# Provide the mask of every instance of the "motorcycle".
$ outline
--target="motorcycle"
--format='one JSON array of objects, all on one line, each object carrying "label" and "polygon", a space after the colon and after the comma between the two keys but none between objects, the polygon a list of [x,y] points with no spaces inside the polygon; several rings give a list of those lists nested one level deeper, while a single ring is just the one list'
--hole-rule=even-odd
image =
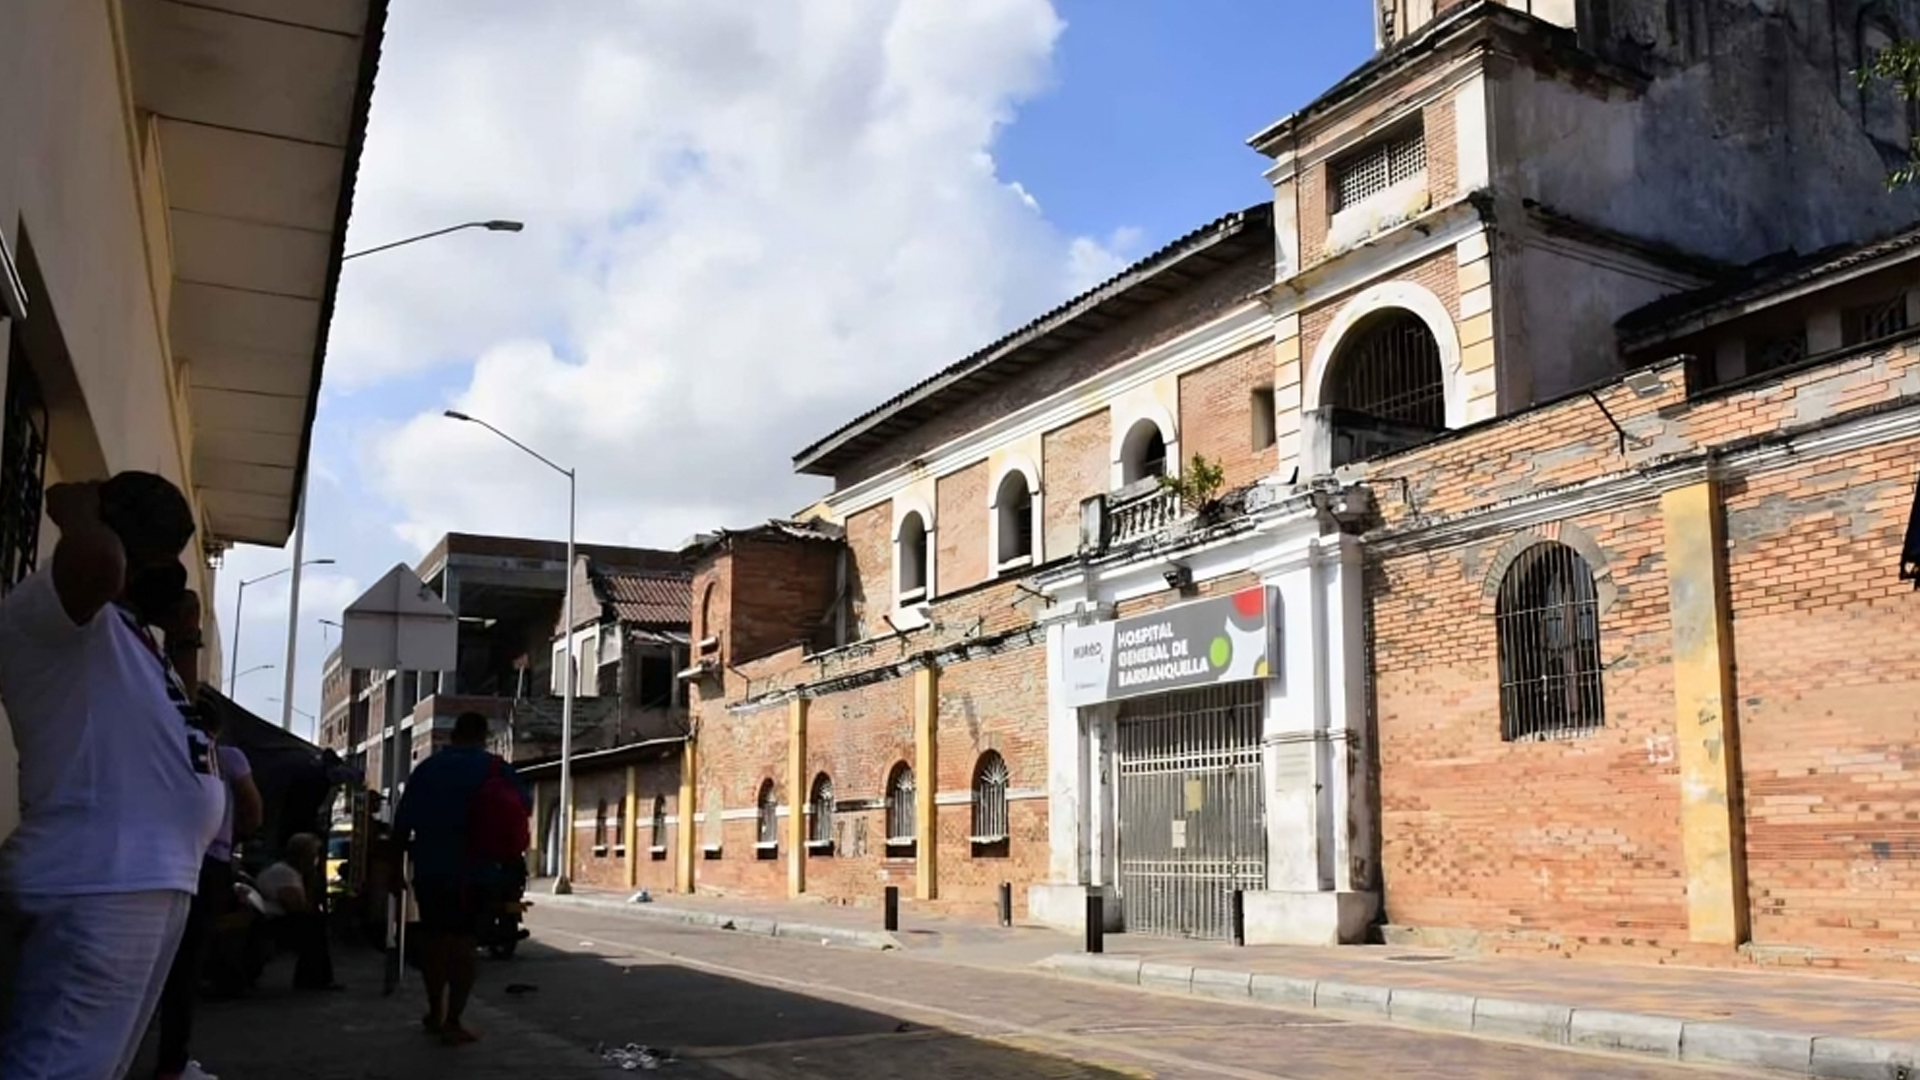
[{"label": "motorcycle", "polygon": [[524,899],[528,876],[523,862],[503,866],[502,886],[497,899],[481,917],[477,941],[493,959],[504,960],[513,957],[519,943],[530,937],[530,933],[522,924],[524,913],[532,904]]}]

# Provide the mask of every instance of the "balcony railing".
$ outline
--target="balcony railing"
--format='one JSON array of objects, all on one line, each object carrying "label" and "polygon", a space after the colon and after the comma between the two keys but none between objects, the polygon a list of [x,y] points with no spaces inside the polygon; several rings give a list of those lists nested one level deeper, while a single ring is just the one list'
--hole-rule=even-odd
[{"label": "balcony railing", "polygon": [[1121,545],[1162,534],[1180,522],[1185,516],[1178,495],[1157,485],[1132,494],[1124,493],[1114,496],[1109,506],[1109,543]]}]

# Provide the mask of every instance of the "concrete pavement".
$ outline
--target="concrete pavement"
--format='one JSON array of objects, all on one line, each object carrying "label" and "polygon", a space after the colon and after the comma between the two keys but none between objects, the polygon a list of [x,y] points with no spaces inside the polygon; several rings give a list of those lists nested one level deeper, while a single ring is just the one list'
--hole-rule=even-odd
[{"label": "concrete pavement", "polygon": [[1432,950],[1386,947],[1327,949],[1248,948],[1111,935],[1104,957],[1072,952],[1078,942],[1034,928],[1005,929],[903,908],[901,932],[883,933],[878,909],[678,896],[638,905],[607,894],[551,899],[555,904],[637,918],[887,950],[972,966],[1011,968],[1038,964],[1058,974],[1221,1000],[1264,1001],[1340,1015],[1561,1046],[1583,1047],[1801,1076],[1901,1080],[1920,1073],[1920,987],[1883,980],[1734,969],[1708,969],[1490,957],[1458,957]]}]

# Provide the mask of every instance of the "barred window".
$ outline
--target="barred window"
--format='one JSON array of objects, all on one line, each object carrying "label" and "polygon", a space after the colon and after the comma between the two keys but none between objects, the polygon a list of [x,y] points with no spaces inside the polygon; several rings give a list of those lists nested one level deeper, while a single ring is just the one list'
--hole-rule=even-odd
[{"label": "barred window", "polygon": [[1578,552],[1560,543],[1542,542],[1523,551],[1506,572],[1499,587],[1496,619],[1501,691],[1502,737],[1507,741],[1554,738],[1594,730],[1604,725],[1598,595],[1592,568]]},{"label": "barred window", "polygon": [[1361,148],[1334,162],[1330,168],[1329,194],[1330,212],[1337,213],[1360,203],[1372,196],[1423,173],[1427,165],[1423,128],[1417,124]]},{"label": "barred window", "polygon": [[774,783],[770,779],[764,781],[760,788],[757,805],[758,835],[758,842],[763,845],[778,844],[778,828],[777,797]]},{"label": "barred window", "polygon": [[1909,328],[1905,293],[1900,293],[1880,301],[1845,310],[1842,315],[1843,329],[1843,345],[1848,347],[1875,341],[1898,334]]},{"label": "barred window", "polygon": [[980,757],[975,769],[972,793],[971,840],[977,844],[995,844],[1007,840],[1009,833],[1008,801],[1009,771],[1001,755],[990,749]]},{"label": "barred window", "polygon": [[811,815],[809,826],[809,841],[815,844],[826,844],[831,842],[833,837],[834,811],[833,787],[829,775],[823,772],[816,776],[812,785],[809,800]]},{"label": "barred window", "polygon": [[50,416],[37,381],[24,358],[24,348],[17,333],[13,337],[12,362],[7,372],[4,416],[0,416],[0,596],[35,570],[40,539]]},{"label": "barred window", "polygon": [[605,799],[601,799],[598,803],[596,816],[593,848],[595,856],[605,856],[607,847],[608,813],[608,805]]},{"label": "barred window", "polygon": [[887,843],[892,846],[903,846],[913,844],[916,835],[915,780],[912,767],[903,762],[896,765],[890,774],[887,785]]},{"label": "barred window", "polygon": [[656,851],[663,851],[667,844],[667,826],[666,801],[664,796],[656,796],[653,802],[650,829],[650,847]]},{"label": "barred window", "polygon": [[1796,364],[1807,357],[1807,339],[1804,326],[1790,331],[1749,343],[1749,373],[1758,374]]},{"label": "barred window", "polygon": [[1333,442],[1331,464],[1336,467],[1416,445],[1446,431],[1446,412],[1444,377],[1438,343],[1424,320],[1408,310],[1389,309],[1368,317],[1350,332],[1350,339],[1342,342],[1331,365],[1326,405],[1331,414]]}]

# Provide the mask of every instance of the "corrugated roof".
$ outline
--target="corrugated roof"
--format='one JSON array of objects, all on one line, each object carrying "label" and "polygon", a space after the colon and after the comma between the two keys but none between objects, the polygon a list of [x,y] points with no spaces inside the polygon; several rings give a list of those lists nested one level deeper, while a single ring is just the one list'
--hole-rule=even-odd
[{"label": "corrugated roof", "polygon": [[[1073,298],[882,403],[797,453],[793,458],[796,472],[831,476],[835,468],[915,426],[972,393],[1002,381],[1013,371],[1038,362],[1142,307],[1172,295],[1167,285],[1186,281],[1174,268],[1190,261],[1225,262],[1271,244],[1271,203],[1262,203],[1222,217],[1170,243],[1105,282]],[[1238,239],[1225,254],[1214,249]]]},{"label": "corrugated roof", "polygon": [[1902,231],[1868,243],[1836,245],[1805,256],[1789,251],[1758,260],[1715,284],[1660,299],[1627,314],[1617,321],[1616,328],[1625,342],[1650,344],[1674,330],[1689,329],[1686,324],[1729,309],[1754,304],[1797,287],[1898,255],[1920,253],[1920,222]]},{"label": "corrugated roof", "polygon": [[685,626],[690,624],[691,598],[691,578],[683,575],[664,575],[620,572],[596,573],[596,583],[604,601],[612,606],[616,616],[621,622],[653,626]]},{"label": "corrugated roof", "polygon": [[841,542],[844,538],[844,530],[840,527],[819,519],[800,521],[785,519],[773,519],[758,525],[742,529],[723,529],[715,532],[699,534],[689,539],[682,549],[682,556],[695,561],[709,551],[738,537],[755,537],[767,539],[783,539],[804,542]]}]

